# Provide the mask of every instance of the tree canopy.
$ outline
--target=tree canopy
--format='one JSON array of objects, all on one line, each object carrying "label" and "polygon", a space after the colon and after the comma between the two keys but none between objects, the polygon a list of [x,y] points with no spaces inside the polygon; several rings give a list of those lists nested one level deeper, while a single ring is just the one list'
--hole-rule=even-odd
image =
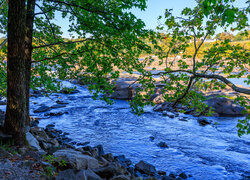
[{"label": "tree canopy", "polygon": [[[227,85],[237,92],[249,94],[249,90],[235,85],[227,79],[234,77],[240,78],[247,72],[246,68],[249,68],[249,51],[239,45],[230,44],[227,38],[214,43],[206,50],[201,53],[202,57],[198,57],[204,43],[208,36],[214,36],[218,27],[234,30],[244,30],[248,25],[249,7],[239,8],[233,6],[234,0],[198,0],[196,7],[183,9],[181,17],[174,17],[171,10],[166,9],[163,24],[158,27],[159,34],[150,30],[145,30],[145,24],[130,12],[130,8],[138,8],[143,11],[146,7],[146,0],[44,0],[17,0],[25,4],[19,13],[25,12],[25,16],[15,17],[11,10],[14,6],[15,0],[0,0],[0,27],[2,33],[8,33],[8,38],[11,38],[11,30],[6,26],[13,21],[12,17],[25,24],[25,41],[23,41],[25,61],[18,61],[22,66],[25,77],[24,85],[25,91],[25,111],[17,111],[25,114],[27,126],[29,122],[29,88],[43,87],[47,92],[54,92],[60,90],[60,80],[69,79],[83,79],[87,81],[89,90],[97,97],[99,93],[106,94],[112,93],[114,85],[108,79],[116,80],[123,71],[130,73],[138,72],[142,75],[137,81],[143,85],[137,89],[136,95],[130,103],[133,110],[139,114],[143,111],[143,106],[149,104],[153,105],[150,98],[155,88],[155,75],[160,75],[165,85],[163,89],[165,100],[172,103],[173,108],[180,103],[201,112],[206,109],[206,105],[197,99],[205,100],[193,87],[197,85],[205,90],[209,87],[218,88],[223,88]],[[9,59],[5,38],[1,43],[1,89],[1,94],[6,94],[6,86],[10,86],[13,82],[6,83],[6,57],[8,57],[8,67],[13,63]],[[138,57],[143,53],[152,55],[152,51],[159,57],[166,66],[165,71],[155,74],[144,69],[154,60],[150,57],[141,62]],[[63,38],[61,27],[53,21],[57,13],[63,18],[69,21],[69,31],[75,36],[69,39]],[[246,119],[240,122],[238,126],[240,135],[244,133],[249,133],[249,114]],[[237,99],[249,110],[248,99],[241,96]],[[177,55],[182,57],[176,62],[178,69],[173,68],[174,62],[168,58]],[[9,99],[15,94],[10,94],[6,97],[8,101],[7,109],[13,107]],[[10,123],[14,135],[19,123]],[[14,119],[18,122],[16,115],[10,115],[6,120],[8,122]],[[239,67],[238,73],[232,75],[232,70]],[[111,102],[108,97],[102,95],[101,99]],[[204,79],[214,79],[205,83]],[[192,48],[191,53],[185,50]],[[250,75],[246,83],[250,83]],[[208,82],[214,85],[208,87]],[[24,134],[23,129],[19,133]],[[164,17],[159,17],[160,21]],[[190,58],[191,62],[187,63]],[[145,41],[150,41],[150,44]]]}]

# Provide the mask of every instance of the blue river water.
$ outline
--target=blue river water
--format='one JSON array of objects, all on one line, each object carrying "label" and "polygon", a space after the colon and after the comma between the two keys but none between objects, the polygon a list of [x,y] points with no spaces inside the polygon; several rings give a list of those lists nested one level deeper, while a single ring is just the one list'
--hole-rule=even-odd
[{"label": "blue river water", "polygon": [[[69,133],[68,137],[77,142],[90,142],[90,145],[95,145],[102,144],[106,153],[112,152],[116,155],[124,155],[135,163],[142,160],[155,165],[158,170],[177,173],[184,172],[193,176],[191,179],[203,180],[222,179],[229,179],[236,180],[245,177],[250,177],[250,135],[239,138],[237,135],[236,125],[239,118],[220,117],[220,118],[211,117],[212,122],[218,122],[218,126],[210,125],[204,127],[199,125],[195,117],[182,114],[178,117],[171,119],[157,112],[153,112],[152,107],[146,107],[144,115],[138,116],[132,113],[127,101],[116,100],[114,105],[108,105],[104,102],[99,100],[94,101],[86,88],[77,85],[78,93],[69,95],[61,94],[53,94],[49,97],[31,97],[31,116],[45,118],[40,120],[39,126],[44,127],[51,123],[55,123],[55,128]],[[56,100],[67,101],[69,104],[64,108],[50,110],[50,112],[63,112],[63,116],[52,117],[48,118],[44,113],[33,113],[33,111],[43,104],[49,106],[54,105]],[[162,141],[166,142],[170,148],[161,148],[156,145]],[[75,86],[68,82],[64,82],[65,86],[70,87]],[[187,117],[187,121],[180,121],[180,117]],[[155,139],[151,140],[152,135]],[[1,109],[5,108],[1,105]]]}]

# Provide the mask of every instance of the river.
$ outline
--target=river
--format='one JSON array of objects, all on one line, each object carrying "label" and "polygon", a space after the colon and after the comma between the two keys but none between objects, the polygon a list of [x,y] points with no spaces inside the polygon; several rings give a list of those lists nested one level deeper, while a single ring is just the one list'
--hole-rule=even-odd
[{"label": "river", "polygon": [[[178,117],[171,119],[162,115],[163,113],[153,112],[151,107],[146,107],[144,115],[138,116],[133,114],[127,101],[116,100],[114,105],[108,105],[104,102],[99,100],[94,101],[87,89],[81,86],[77,86],[78,93],[69,95],[61,94],[53,94],[49,97],[31,97],[31,116],[36,117],[42,117],[39,126],[44,127],[49,124],[55,123],[55,128],[63,131],[69,133],[68,137],[77,142],[85,142],[89,141],[91,146],[102,144],[106,153],[112,152],[116,155],[123,155],[135,162],[143,160],[156,166],[158,170],[177,173],[184,172],[193,176],[189,179],[207,180],[218,179],[229,179],[236,180],[246,176],[250,177],[250,135],[238,138],[236,126],[238,118],[221,117],[219,118],[209,118],[214,121],[218,122],[218,126],[208,125],[204,127],[199,125],[195,117],[182,114]],[[42,113],[33,113],[33,111],[43,104],[49,106],[54,105],[57,99],[70,103],[64,108],[54,109],[49,112],[64,112],[63,116],[49,117],[49,118]],[[162,141],[166,142],[170,148],[161,148],[156,145]],[[64,82],[65,86],[70,87],[75,86],[68,82]],[[179,121],[180,117],[187,117],[187,121]],[[153,136],[154,140],[149,137]],[[3,105],[0,109],[4,109]]]}]

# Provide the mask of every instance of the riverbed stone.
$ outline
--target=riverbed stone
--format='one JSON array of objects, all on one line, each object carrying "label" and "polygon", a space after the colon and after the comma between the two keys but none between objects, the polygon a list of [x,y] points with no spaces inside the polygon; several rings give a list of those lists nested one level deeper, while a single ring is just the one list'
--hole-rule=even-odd
[{"label": "riverbed stone", "polygon": [[163,116],[167,116],[171,118],[175,118],[175,114],[171,112],[165,111],[162,112]]},{"label": "riverbed stone", "polygon": [[112,178],[110,179],[112,180],[130,180],[130,177],[123,175],[118,175],[120,176],[116,176]]},{"label": "riverbed stone", "polygon": [[51,113],[46,113],[45,116],[60,116],[64,114],[63,112],[49,112]]},{"label": "riverbed stone", "polygon": [[56,178],[56,180],[76,180],[76,171],[75,171],[72,169],[69,169],[59,172]]},{"label": "riverbed stone", "polygon": [[115,165],[117,164],[111,163],[107,166],[95,169],[93,169],[94,173],[96,173],[98,175],[102,178],[110,179],[111,178],[115,176],[120,174],[120,173],[117,166]]},{"label": "riverbed stone", "polygon": [[59,104],[69,104],[69,103],[65,101],[57,100],[56,103]]},{"label": "riverbed stone", "polygon": [[54,155],[54,156],[59,158],[59,161],[63,159],[64,160],[69,164],[75,169],[80,170],[90,168],[90,169],[99,168],[98,160],[97,160],[94,158],[87,155],[85,155],[78,151],[76,151],[72,149],[61,149],[63,150],[59,150],[52,154]]},{"label": "riverbed stone", "polygon": [[123,87],[125,88],[118,87],[116,88],[115,88],[113,93],[110,95],[109,96],[110,98],[115,99],[127,100],[131,100],[133,96],[133,89],[129,87]]},{"label": "riverbed stone", "polygon": [[76,180],[101,180],[103,179],[92,171],[93,170],[88,169],[86,170],[82,170],[76,174]]},{"label": "riverbed stone", "polygon": [[233,100],[228,98],[222,97],[211,97],[213,98],[209,98],[204,102],[210,107],[212,107],[216,114],[217,112],[219,116],[230,116],[232,117],[243,116],[246,115],[241,112],[244,110],[245,110],[245,108],[240,106],[239,104],[235,104]]},{"label": "riverbed stone", "polygon": [[51,107],[52,109],[63,108],[67,106],[64,104],[54,104],[56,105],[52,105]]},{"label": "riverbed stone", "polygon": [[0,159],[3,159],[12,157],[12,154],[11,154],[7,151],[0,147]]},{"label": "riverbed stone", "polygon": [[80,92],[80,91],[76,89],[72,90],[64,89],[60,91],[60,93],[67,94],[75,94]]},{"label": "riverbed stone", "polygon": [[34,109],[34,113],[38,113],[45,112],[51,109],[51,108],[45,105],[43,105],[41,106],[35,110]]},{"label": "riverbed stone", "polygon": [[180,177],[183,179],[187,179],[189,177],[183,172],[179,174],[179,178]]},{"label": "riverbed stone", "polygon": [[136,170],[137,170],[142,173],[144,174],[153,175],[157,173],[155,166],[152,165],[142,160],[140,162],[135,165]]},{"label": "riverbed stone", "polygon": [[26,139],[29,145],[36,150],[41,150],[41,148],[37,139],[29,132],[27,132],[26,135]]},{"label": "riverbed stone", "polygon": [[166,142],[161,141],[161,142],[158,143],[157,146],[163,148],[168,148],[168,146]]},{"label": "riverbed stone", "polygon": [[207,119],[203,117],[199,117],[197,120],[197,121],[201,126],[205,126],[212,123],[212,121]]}]

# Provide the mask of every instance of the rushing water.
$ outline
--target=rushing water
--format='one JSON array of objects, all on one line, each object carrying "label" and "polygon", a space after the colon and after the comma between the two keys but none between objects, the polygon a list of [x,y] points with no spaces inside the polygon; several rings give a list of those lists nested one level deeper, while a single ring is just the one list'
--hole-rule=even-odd
[{"label": "rushing water", "polygon": [[[43,113],[33,113],[33,110],[43,104],[50,106],[55,104],[55,100],[59,99],[70,103],[64,108],[54,109],[49,112],[69,112],[60,116],[47,118],[40,120],[40,126],[44,127],[48,124],[55,123],[57,129],[70,133],[69,137],[78,142],[82,142],[91,141],[90,145],[95,145],[102,144],[106,153],[110,152],[119,155],[124,154],[128,158],[135,162],[140,160],[144,160],[156,166],[157,170],[163,170],[169,172],[185,172],[193,175],[193,179],[206,179],[210,180],[215,179],[241,179],[243,174],[245,176],[250,176],[250,136],[238,137],[236,126],[238,118],[210,118],[214,121],[219,122],[217,127],[209,125],[204,127],[200,126],[194,117],[188,116],[188,121],[180,121],[179,118],[185,115],[172,119],[165,117],[160,113],[153,112],[151,106],[145,109],[146,113],[140,116],[132,114],[127,101],[118,101],[113,105],[107,105],[104,101],[92,100],[91,95],[84,87],[78,86],[79,93],[70,95],[60,94],[53,94],[50,98],[42,97],[37,98],[31,97],[31,116],[46,117]],[[170,148],[159,148],[156,144],[162,141],[166,142]],[[66,82],[65,86],[72,86],[71,83]],[[156,137],[152,141],[150,136]]]}]

